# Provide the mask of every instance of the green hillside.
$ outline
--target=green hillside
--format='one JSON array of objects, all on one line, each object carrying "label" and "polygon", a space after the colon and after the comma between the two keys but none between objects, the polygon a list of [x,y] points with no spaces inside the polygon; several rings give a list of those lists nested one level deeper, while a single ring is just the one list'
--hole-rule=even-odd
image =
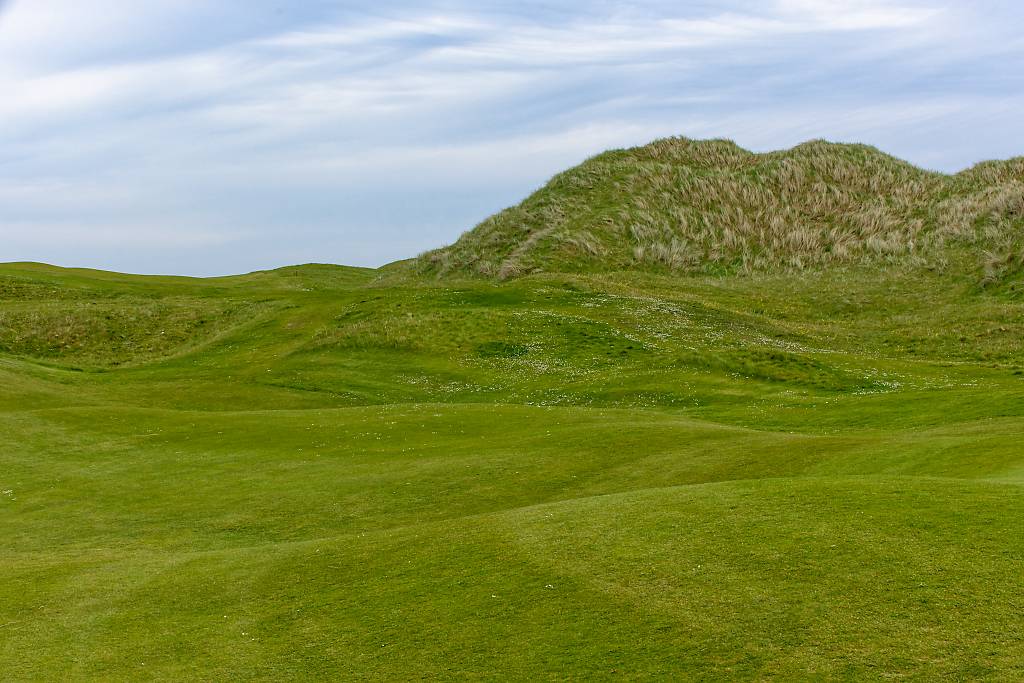
[{"label": "green hillside", "polygon": [[624,269],[680,273],[712,273],[799,271],[837,264],[901,264],[942,268],[969,251],[976,265],[1001,278],[1010,260],[1019,268],[1024,217],[1024,158],[983,164],[954,176],[926,172],[868,146],[810,142],[782,152],[753,154],[728,141],[698,141],[674,137],[633,149],[607,152],[561,174],[521,204],[489,218],[453,245],[423,255],[416,264],[420,272],[506,278],[537,272],[614,271]]},{"label": "green hillside", "polygon": [[1024,447],[1024,300],[1020,295],[1023,161],[992,162],[951,177],[926,173],[868,148],[811,143],[781,154],[753,155],[726,143],[673,140],[599,156],[469,233],[453,246],[380,271],[313,264],[212,280],[137,276],[27,264],[0,264],[0,664],[4,680],[606,680],[1021,680],[1024,676]]}]

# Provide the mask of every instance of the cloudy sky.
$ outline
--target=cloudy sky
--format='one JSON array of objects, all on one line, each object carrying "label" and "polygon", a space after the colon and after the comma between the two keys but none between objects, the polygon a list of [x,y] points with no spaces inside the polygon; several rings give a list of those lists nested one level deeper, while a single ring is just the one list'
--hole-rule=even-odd
[{"label": "cloudy sky", "polygon": [[753,150],[781,149],[811,138],[865,142],[929,168],[955,172],[979,160],[1024,155],[1024,9],[1018,0],[823,0],[470,2],[461,0],[380,3],[313,0],[0,0],[0,261],[27,260],[146,273],[226,274],[307,261],[377,266],[449,242],[488,214],[518,201],[556,172],[606,148],[639,144],[661,136],[728,137]]}]

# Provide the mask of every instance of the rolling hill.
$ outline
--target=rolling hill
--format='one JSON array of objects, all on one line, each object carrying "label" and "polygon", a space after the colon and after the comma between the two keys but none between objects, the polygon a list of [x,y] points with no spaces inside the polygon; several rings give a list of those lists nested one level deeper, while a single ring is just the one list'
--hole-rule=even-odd
[{"label": "rolling hill", "polygon": [[964,251],[987,254],[979,265],[988,266],[990,275],[1002,276],[1001,262],[1019,262],[1024,221],[1024,158],[983,164],[954,176],[926,172],[868,146],[810,142],[782,152],[753,154],[728,141],[699,141],[677,138],[660,140],[643,147],[604,153],[558,176],[519,205],[491,217],[450,246],[423,255],[416,264],[421,272],[507,278],[525,273],[636,270],[714,274],[804,270],[837,264],[892,263],[944,267]]},{"label": "rolling hill", "polygon": [[759,156],[725,142],[673,139],[601,155],[559,176],[521,205],[494,216],[449,247],[379,270],[312,264],[212,280],[135,276],[22,263],[0,265],[0,669],[8,680],[339,680],[480,679],[853,680],[870,679],[1017,681],[1024,677],[1024,534],[1024,305],[1020,293],[1024,161],[989,162],[951,177],[922,171],[868,147],[815,143]]}]

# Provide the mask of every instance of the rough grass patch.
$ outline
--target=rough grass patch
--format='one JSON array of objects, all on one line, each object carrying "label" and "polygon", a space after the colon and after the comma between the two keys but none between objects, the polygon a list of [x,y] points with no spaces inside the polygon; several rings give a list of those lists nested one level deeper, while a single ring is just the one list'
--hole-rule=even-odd
[{"label": "rough grass patch", "polygon": [[512,343],[505,341],[489,341],[477,345],[475,351],[476,355],[483,358],[518,358],[527,355],[529,351],[529,347],[523,344]]}]

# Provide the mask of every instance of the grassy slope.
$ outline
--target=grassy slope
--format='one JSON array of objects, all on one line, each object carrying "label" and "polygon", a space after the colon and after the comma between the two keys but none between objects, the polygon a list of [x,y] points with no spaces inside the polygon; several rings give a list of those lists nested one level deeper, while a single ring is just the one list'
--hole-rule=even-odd
[{"label": "grassy slope", "polygon": [[632,149],[607,152],[559,175],[520,204],[491,217],[450,246],[422,255],[412,266],[419,272],[444,276],[453,274],[508,278],[528,273],[633,270],[668,273],[709,273],[801,271],[836,264],[884,263],[942,268],[968,251],[990,286],[1020,274],[1024,260],[1020,236],[1024,227],[1024,158],[986,163],[952,176],[926,172],[868,146],[810,142],[785,151],[754,155],[730,142],[670,138]]},{"label": "grassy slope", "polygon": [[14,264],[0,269],[0,656],[5,678],[217,679],[482,677],[849,678],[878,677],[1018,680],[1024,676],[1024,604],[1019,590],[1024,506],[1024,357],[1020,349],[1022,304],[1008,288],[978,289],[974,275],[879,267],[729,278],[632,273],[540,275],[498,284],[477,280],[419,281],[321,265],[222,279],[148,278]]}]

